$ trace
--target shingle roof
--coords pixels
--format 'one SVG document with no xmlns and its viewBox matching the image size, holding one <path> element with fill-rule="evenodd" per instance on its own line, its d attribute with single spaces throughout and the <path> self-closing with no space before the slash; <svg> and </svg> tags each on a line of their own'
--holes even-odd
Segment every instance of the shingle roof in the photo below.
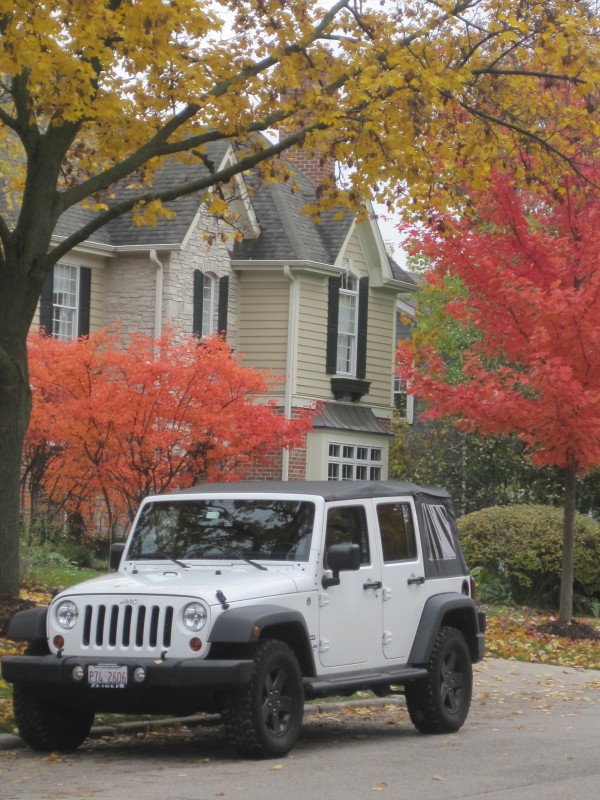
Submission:
<svg viewBox="0 0 600 800">
<path fill-rule="evenodd" d="M 294 176 L 286 183 L 254 184 L 251 202 L 262 233 L 254 239 L 245 239 L 234 246 L 232 258 L 243 260 L 273 260 L 310 261 L 332 264 L 335 260 L 353 220 L 353 215 L 348 211 L 341 220 L 334 220 L 334 212 L 323 212 L 320 223 L 314 222 L 311 217 L 303 212 L 305 205 L 316 202 L 315 185 L 289 162 Z"/>
<path fill-rule="evenodd" d="M 116 218 L 90 236 L 90 241 L 117 246 L 155 246 L 161 244 L 179 245 L 184 239 L 197 213 L 200 201 L 198 193 L 189 195 L 163 204 L 177 213 L 174 219 L 160 218 L 154 226 L 137 226 L 133 224 L 131 212 Z M 188 164 L 170 160 L 157 174 L 153 184 L 155 189 L 166 189 L 188 181 L 195 180 L 208 173 L 208 168 L 200 162 Z M 67 210 L 59 219 L 55 233 L 60 236 L 67 236 L 77 230 L 94 216 L 94 212 L 76 207 Z M 218 167 L 229 146 L 227 142 L 218 142 L 207 147 L 207 155 Z M 125 198 L 132 190 L 126 189 L 126 181 L 114 191 L 118 197 Z"/>
</svg>

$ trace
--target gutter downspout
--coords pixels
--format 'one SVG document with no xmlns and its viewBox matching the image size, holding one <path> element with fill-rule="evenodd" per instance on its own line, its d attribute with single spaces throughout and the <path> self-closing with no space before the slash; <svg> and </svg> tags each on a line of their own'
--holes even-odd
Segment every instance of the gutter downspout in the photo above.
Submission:
<svg viewBox="0 0 600 800">
<path fill-rule="evenodd" d="M 150 250 L 150 261 L 156 265 L 155 303 L 154 326 L 154 338 L 157 339 L 161 336 L 162 330 L 162 308 L 163 296 L 164 274 L 164 268 L 162 262 L 159 260 L 156 249 Z"/>
<path fill-rule="evenodd" d="M 297 282 L 288 264 L 283 266 L 283 274 L 290 282 L 287 340 L 286 379 L 284 401 L 284 418 L 291 421 L 293 393 L 296 375 L 297 351 L 297 318 L 298 314 L 297 299 Z M 289 481 L 289 472 L 290 454 L 288 449 L 282 449 L 282 481 Z"/>
</svg>

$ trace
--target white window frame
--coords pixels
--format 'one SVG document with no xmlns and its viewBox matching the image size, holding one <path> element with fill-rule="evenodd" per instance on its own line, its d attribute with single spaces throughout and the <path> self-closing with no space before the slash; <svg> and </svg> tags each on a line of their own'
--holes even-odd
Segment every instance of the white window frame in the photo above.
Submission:
<svg viewBox="0 0 600 800">
<path fill-rule="evenodd" d="M 79 304 L 80 271 L 78 266 L 61 262 L 54 265 L 52 303 L 52 331 L 53 338 L 63 341 L 71 341 L 77 338 Z M 68 289 L 65 285 L 66 281 L 69 285 Z"/>
<path fill-rule="evenodd" d="M 328 444 L 327 479 L 331 481 L 356 480 L 366 481 L 371 480 L 381 480 L 383 469 L 383 448 L 369 445 L 332 442 Z"/>
<path fill-rule="evenodd" d="M 348 270 L 341 275 L 341 283 L 339 293 L 337 342 L 336 374 L 354 376 L 356 372 L 357 340 L 358 334 L 359 290 L 359 280 L 357 276 Z M 346 309 L 348 310 L 347 316 L 342 312 Z"/>
<path fill-rule="evenodd" d="M 215 332 L 215 322 L 214 318 L 215 302 L 215 293 L 216 279 L 214 275 L 208 272 L 204 274 L 202 305 L 202 337 L 206 337 Z"/>
</svg>

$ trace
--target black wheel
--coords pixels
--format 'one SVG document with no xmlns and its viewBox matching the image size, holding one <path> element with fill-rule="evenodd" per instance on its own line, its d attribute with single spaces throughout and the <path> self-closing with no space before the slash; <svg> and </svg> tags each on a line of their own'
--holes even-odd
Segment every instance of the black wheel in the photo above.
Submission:
<svg viewBox="0 0 600 800">
<path fill-rule="evenodd" d="M 20 736 L 27 745 L 36 750 L 46 752 L 67 752 L 77 749 L 88 735 L 94 720 L 94 711 L 84 706 L 69 705 L 67 697 L 63 702 L 28 684 L 15 683 L 13 687 L 13 708 L 15 720 Z M 25 655 L 43 655 L 49 653 L 46 641 L 34 641 L 26 648 Z"/>
<path fill-rule="evenodd" d="M 465 722 L 470 707 L 472 692 L 472 663 L 468 647 L 461 631 L 451 627 L 442 627 L 438 633 L 428 665 L 428 678 L 408 683 L 405 688 L 405 696 L 410 718 L 417 729 L 423 733 L 450 733 L 459 730 Z"/>
<path fill-rule="evenodd" d="M 302 675 L 296 656 L 288 645 L 278 640 L 265 640 L 258 643 L 254 656 L 254 663 L 250 680 L 244 690 L 230 695 L 222 714 L 227 737 L 230 743 L 241 756 L 258 758 L 277 757 L 286 754 L 295 744 L 303 718 L 304 698 Z"/>
</svg>

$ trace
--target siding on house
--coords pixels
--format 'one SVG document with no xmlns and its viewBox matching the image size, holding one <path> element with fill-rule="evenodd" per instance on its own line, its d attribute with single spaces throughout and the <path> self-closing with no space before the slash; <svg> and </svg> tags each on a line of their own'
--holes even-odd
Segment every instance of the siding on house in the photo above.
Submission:
<svg viewBox="0 0 600 800">
<path fill-rule="evenodd" d="M 299 274 L 298 279 L 298 326 L 295 394 L 301 397 L 312 398 L 331 398 L 331 389 L 330 376 L 326 374 L 327 308 L 328 303 L 327 276 Z"/>
<path fill-rule="evenodd" d="M 263 270 L 250 273 L 241 271 L 238 278 L 240 302 L 238 310 L 238 345 L 237 350 L 243 357 L 244 363 L 259 369 L 268 370 L 277 375 L 285 376 L 287 367 L 287 339 L 290 283 L 280 272 Z"/>
<path fill-rule="evenodd" d="M 394 365 L 394 342 L 393 335 L 396 313 L 395 293 L 383 290 L 371 289 L 369 299 L 369 321 L 367 345 L 367 370 L 366 379 L 371 382 L 369 393 L 363 398 L 364 403 L 378 407 L 376 412 L 378 416 L 391 417 L 392 377 Z"/>
</svg>

